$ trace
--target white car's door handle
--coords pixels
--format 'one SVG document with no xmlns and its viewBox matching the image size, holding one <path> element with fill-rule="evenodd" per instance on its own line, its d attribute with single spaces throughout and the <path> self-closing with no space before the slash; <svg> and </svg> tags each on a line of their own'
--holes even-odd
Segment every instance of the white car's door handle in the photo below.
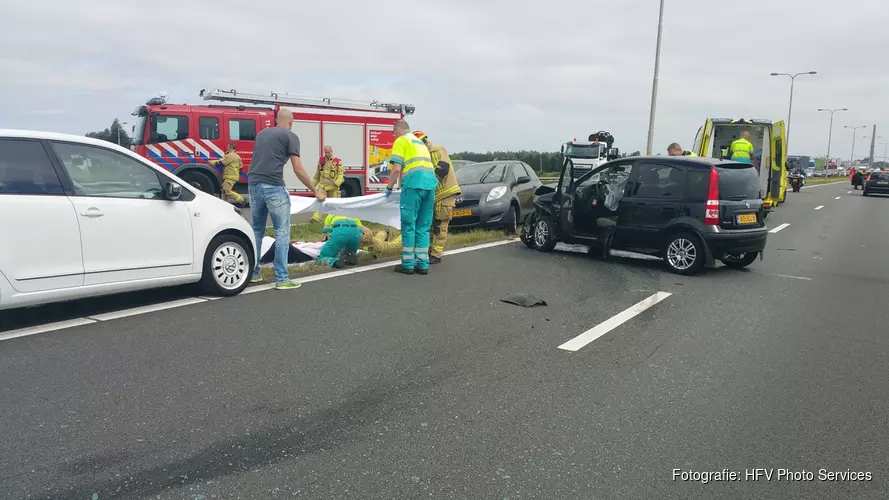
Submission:
<svg viewBox="0 0 889 500">
<path fill-rule="evenodd" d="M 99 210 L 95 208 L 91 208 L 86 210 L 86 211 L 81 213 L 81 216 L 91 218 L 98 218 L 103 216 L 104 214 Z"/>
</svg>

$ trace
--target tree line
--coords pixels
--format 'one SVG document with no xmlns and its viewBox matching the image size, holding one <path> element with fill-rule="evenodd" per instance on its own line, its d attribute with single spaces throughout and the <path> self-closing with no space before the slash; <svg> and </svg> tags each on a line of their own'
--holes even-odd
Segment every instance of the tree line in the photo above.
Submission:
<svg viewBox="0 0 889 500">
<path fill-rule="evenodd" d="M 122 127 L 118 119 L 114 119 L 110 127 L 104 129 L 104 130 L 92 132 L 85 134 L 88 137 L 103 140 L 129 148 L 132 144 L 132 139 Z"/>
<path fill-rule="evenodd" d="M 539 173 L 560 171 L 563 160 L 561 152 L 552 152 L 520 150 L 522 151 L 499 151 L 479 153 L 475 152 L 462 152 L 450 155 L 452 159 L 468 160 L 478 162 L 498 160 L 516 160 L 526 163 Z M 118 119 L 114 119 L 110 126 L 100 131 L 89 132 L 85 136 L 115 143 L 127 148 L 132 145 L 133 140 L 123 127 Z M 638 150 L 629 154 L 623 153 L 621 157 L 642 155 Z"/>
<path fill-rule="evenodd" d="M 481 153 L 473 152 L 461 152 L 449 155 L 451 159 L 458 160 L 467 160 L 477 162 L 500 160 L 510 160 L 521 161 L 529 165 L 538 173 L 549 172 L 560 172 L 563 160 L 561 152 L 553 152 L 531 151 L 523 150 L 521 151 L 498 151 Z M 620 157 L 635 156 L 641 156 L 641 151 L 635 151 L 629 154 L 622 153 Z"/>
</svg>

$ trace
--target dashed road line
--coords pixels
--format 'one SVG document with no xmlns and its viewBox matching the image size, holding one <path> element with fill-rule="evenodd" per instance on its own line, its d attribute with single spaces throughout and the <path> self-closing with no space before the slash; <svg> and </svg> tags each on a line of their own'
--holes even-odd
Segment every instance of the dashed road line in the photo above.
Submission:
<svg viewBox="0 0 889 500">
<path fill-rule="evenodd" d="M 783 223 L 768 232 L 773 234 L 777 233 L 791 225 L 788 223 Z"/>
<path fill-rule="evenodd" d="M 814 210 L 820 210 L 824 208 L 824 205 L 820 205 L 816 207 L 815 206 Z"/>
<path fill-rule="evenodd" d="M 841 196 L 837 196 L 836 198 L 835 196 L 835 200 L 837 200 L 841 199 Z"/>
<path fill-rule="evenodd" d="M 665 292 L 659 291 L 625 310 L 568 341 L 558 346 L 559 349 L 575 352 L 621 325 L 646 310 L 650 308 L 672 295 L 670 292 Z"/>
<path fill-rule="evenodd" d="M 775 274 L 775 276 L 790 279 L 794 279 L 812 281 L 812 278 L 807 277 L 797 276 L 779 274 Z"/>
</svg>

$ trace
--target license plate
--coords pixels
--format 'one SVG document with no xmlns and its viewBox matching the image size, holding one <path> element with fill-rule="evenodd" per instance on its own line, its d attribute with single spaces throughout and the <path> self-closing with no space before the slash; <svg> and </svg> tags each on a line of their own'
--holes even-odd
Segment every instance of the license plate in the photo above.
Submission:
<svg viewBox="0 0 889 500">
<path fill-rule="evenodd" d="M 878 181 L 877 184 L 882 185 L 884 185 L 889 184 L 889 181 Z"/>
<path fill-rule="evenodd" d="M 452 213 L 452 217 L 462 217 L 471 216 L 472 213 L 471 209 L 464 209 L 460 210 L 453 210 Z"/>
<path fill-rule="evenodd" d="M 736 216 L 736 220 L 738 224 L 755 224 L 757 221 L 757 214 L 741 214 Z"/>
</svg>

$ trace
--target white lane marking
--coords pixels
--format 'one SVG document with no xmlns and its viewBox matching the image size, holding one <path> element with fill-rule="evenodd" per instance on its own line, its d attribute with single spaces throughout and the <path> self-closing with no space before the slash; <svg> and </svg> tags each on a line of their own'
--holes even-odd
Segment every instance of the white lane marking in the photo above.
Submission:
<svg viewBox="0 0 889 500">
<path fill-rule="evenodd" d="M 850 191 L 847 191 L 847 194 L 852 194 L 852 193 L 851 189 Z"/>
<path fill-rule="evenodd" d="M 833 185 L 840 184 L 845 181 L 836 181 L 838 182 L 824 183 L 806 186 L 804 186 L 800 189 L 812 188 L 814 188 Z"/>
<path fill-rule="evenodd" d="M 783 223 L 768 232 L 773 234 L 778 232 L 784 229 L 790 225 L 789 223 Z"/>
<path fill-rule="evenodd" d="M 824 208 L 824 205 L 820 205 L 816 207 L 815 206 L 814 210 L 820 210 Z"/>
<path fill-rule="evenodd" d="M 15 338 L 50 332 L 89 324 L 96 323 L 96 321 L 84 318 L 77 318 L 75 319 L 62 321 L 18 329 L 3 333 L 0 333 L 0 341 L 9 340 Z"/>
<path fill-rule="evenodd" d="M 557 347 L 560 349 L 570 351 L 577 351 L 588 344 L 609 332 L 673 294 L 661 291 L 654 294 L 612 317 Z"/>
<path fill-rule="evenodd" d="M 205 300 L 211 301 L 218 300 L 225 298 L 226 297 L 218 296 L 199 296 L 198 298 Z"/>
<path fill-rule="evenodd" d="M 204 299 L 193 297 L 166 302 L 106 313 L 88 316 L 87 319 L 101 321 L 105 321 L 154 312 L 183 306 L 207 302 Z"/>
<path fill-rule="evenodd" d="M 835 200 L 837 200 L 841 199 L 841 196 L 837 196 L 836 198 L 835 196 Z"/>
<path fill-rule="evenodd" d="M 775 276 L 785 278 L 792 279 L 805 280 L 812 281 L 812 278 L 807 277 L 795 276 L 779 274 L 775 274 Z"/>
<path fill-rule="evenodd" d="M 0 341 L 59 330 L 88 324 L 157 311 L 219 299 L 224 297 L 194 297 L 169 302 L 96 315 L 84 318 L 78 318 L 24 328 L 0 333 Z M 385 262 L 364 266 L 354 270 L 342 270 L 296 279 L 304 283 L 322 280 L 394 266 L 399 261 L 393 260 Z M 471 246 L 444 252 L 444 255 L 450 255 L 488 248 L 518 242 L 518 239 L 510 239 L 502 241 Z M 274 289 L 275 283 L 249 287 L 243 291 L 241 295 Z"/>
</svg>

